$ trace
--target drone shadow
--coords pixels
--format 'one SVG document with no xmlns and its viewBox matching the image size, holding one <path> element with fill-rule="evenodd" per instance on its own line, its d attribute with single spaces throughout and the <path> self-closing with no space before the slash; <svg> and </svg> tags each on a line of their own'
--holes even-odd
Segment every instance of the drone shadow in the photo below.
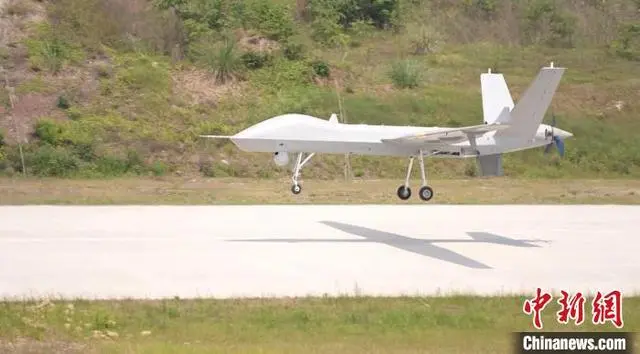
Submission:
<svg viewBox="0 0 640 354">
<path fill-rule="evenodd" d="M 291 239 L 255 239 L 227 240 L 233 242 L 272 242 L 295 243 L 349 243 L 370 242 L 382 244 L 409 252 L 474 269 L 492 269 L 490 266 L 442 247 L 435 245 L 435 243 L 486 243 L 516 247 L 541 247 L 535 243 L 542 242 L 547 243 L 551 241 L 537 239 L 527 240 L 513 239 L 487 232 L 467 232 L 471 239 L 422 239 L 405 236 L 399 234 L 377 230 L 360 226 L 331 221 L 320 221 L 324 224 L 347 233 L 362 237 L 364 239 L 305 239 L 301 238 Z"/>
</svg>

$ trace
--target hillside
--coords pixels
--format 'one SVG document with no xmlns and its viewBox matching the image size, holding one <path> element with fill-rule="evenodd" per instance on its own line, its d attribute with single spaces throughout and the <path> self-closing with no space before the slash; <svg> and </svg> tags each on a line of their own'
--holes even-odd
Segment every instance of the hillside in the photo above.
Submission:
<svg viewBox="0 0 640 354">
<path fill-rule="evenodd" d="M 263 177 L 282 176 L 290 172 L 277 168 L 267 154 L 242 154 L 230 143 L 198 140 L 197 134 L 232 134 L 263 119 L 289 111 L 325 117 L 339 112 L 338 92 L 349 123 L 436 125 L 477 124 L 482 121 L 479 75 L 488 69 L 503 73 L 516 98 L 542 67 L 551 61 L 568 68 L 551 107 L 560 127 L 576 134 L 567 142 L 565 159 L 538 150 L 511 154 L 505 158 L 505 174 L 518 177 L 640 177 L 640 2 L 636 0 L 597 1 L 497 0 L 434 1 L 359 0 L 159 0 L 62 0 L 56 1 L 0 0 L 0 83 L 0 173 L 11 176 L 22 172 L 21 148 L 28 176 L 103 177 L 126 175 L 181 175 Z M 401 177 L 404 173 L 405 159 L 354 156 L 351 161 L 355 177 Z M 304 171 L 304 177 L 331 178 L 343 176 L 343 156 L 316 156 Z M 466 177 L 475 175 L 474 161 L 428 161 L 431 177 Z"/>
</svg>

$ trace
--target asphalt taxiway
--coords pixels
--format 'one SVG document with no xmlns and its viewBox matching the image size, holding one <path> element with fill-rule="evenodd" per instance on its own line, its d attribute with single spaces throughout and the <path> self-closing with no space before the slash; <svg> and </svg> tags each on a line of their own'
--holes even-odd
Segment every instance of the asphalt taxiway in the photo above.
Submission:
<svg viewBox="0 0 640 354">
<path fill-rule="evenodd" d="M 18 298 L 46 296 L 80 298 L 245 297 L 327 295 L 443 295 L 451 293 L 496 294 L 531 292 L 537 288 L 585 292 L 619 290 L 627 294 L 640 291 L 640 241 L 640 206 L 533 206 L 375 205 L 342 206 L 336 205 L 288 205 L 281 206 L 0 206 L 0 297 Z"/>
</svg>

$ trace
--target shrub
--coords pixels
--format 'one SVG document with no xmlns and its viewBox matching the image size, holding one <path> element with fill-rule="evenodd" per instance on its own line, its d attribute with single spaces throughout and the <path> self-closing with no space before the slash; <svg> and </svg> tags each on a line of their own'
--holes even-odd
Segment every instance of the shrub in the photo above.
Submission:
<svg viewBox="0 0 640 354">
<path fill-rule="evenodd" d="M 85 161 L 90 162 L 94 161 L 96 157 L 95 148 L 92 142 L 82 142 L 74 144 L 73 149 L 73 153 L 81 159 Z"/>
<path fill-rule="evenodd" d="M 119 67 L 116 77 L 119 82 L 134 90 L 141 91 L 162 93 L 170 91 L 170 78 L 167 64 L 162 59 L 141 54 L 131 54 L 122 56 L 117 58 Z"/>
<path fill-rule="evenodd" d="M 41 147 L 30 156 L 28 165 L 31 169 L 33 174 L 40 176 L 63 177 L 67 177 L 72 175 L 78 171 L 80 165 L 78 160 L 71 152 L 64 148 L 47 145 Z"/>
<path fill-rule="evenodd" d="M 154 0 L 155 6 L 163 10 L 172 9 L 176 12 L 179 17 L 186 21 L 190 20 L 192 24 L 196 23 L 200 23 L 213 30 L 221 30 L 234 19 L 230 12 L 228 6 L 223 6 L 224 0 L 191 0 L 187 1 L 183 0 Z"/>
<path fill-rule="evenodd" d="M 219 42 L 214 44 L 203 40 L 199 41 L 191 50 L 191 55 L 198 63 L 214 73 L 217 81 L 224 83 L 232 79 L 237 75 L 239 67 L 242 63 L 241 59 L 236 50 L 236 42 L 232 39 L 226 39 L 221 46 Z"/>
<path fill-rule="evenodd" d="M 137 151 L 133 150 L 129 150 L 127 151 L 126 162 L 126 167 L 127 165 L 126 171 L 129 172 L 133 172 L 139 174 L 143 172 L 144 168 L 144 162 Z"/>
<path fill-rule="evenodd" d="M 310 84 L 313 74 L 313 69 L 307 62 L 297 61 L 291 61 L 283 58 L 274 61 L 272 65 L 259 70 L 254 71 L 251 75 L 251 82 L 263 89 L 269 91 L 277 91 L 285 88 L 290 89 L 295 86 L 302 86 Z"/>
<path fill-rule="evenodd" d="M 611 47 L 617 55 L 623 58 L 631 60 L 640 60 L 640 25 L 633 23 L 621 26 L 618 39 L 612 42 Z"/>
<path fill-rule="evenodd" d="M 126 173 L 127 167 L 126 161 L 117 158 L 112 156 L 104 156 L 97 159 L 95 165 L 95 170 L 102 176 L 109 177 L 122 175 L 122 174 Z"/>
<path fill-rule="evenodd" d="M 56 146 L 62 143 L 63 139 L 64 131 L 62 126 L 51 120 L 44 119 L 36 122 L 35 132 L 35 136 L 40 139 L 44 143 Z"/>
<path fill-rule="evenodd" d="M 70 104 L 68 100 L 64 95 L 60 95 L 58 98 L 57 103 L 57 107 L 61 109 L 65 110 L 70 108 Z"/>
<path fill-rule="evenodd" d="M 300 60 L 304 58 L 304 54 L 305 48 L 303 44 L 289 43 L 289 42 L 284 45 L 283 53 L 284 57 L 288 59 L 289 60 Z"/>
<path fill-rule="evenodd" d="M 312 39 L 320 43 L 327 44 L 331 44 L 333 38 L 342 33 L 341 24 L 340 26 L 341 13 L 336 3 L 332 0 L 310 0 L 309 6 L 312 19 L 311 25 L 312 33 Z"/>
<path fill-rule="evenodd" d="M 395 85 L 400 88 L 414 88 L 418 86 L 421 77 L 420 68 L 418 64 L 414 61 L 410 60 L 402 60 L 392 64 L 392 69 L 390 73 L 390 76 Z"/>
<path fill-rule="evenodd" d="M 243 18 L 244 22 L 253 28 L 257 30 L 269 38 L 276 40 L 286 40 L 294 34 L 294 25 L 292 15 L 292 11 L 287 5 L 269 0 L 252 0 L 247 1 Z"/>
<path fill-rule="evenodd" d="M 492 18 L 498 9 L 498 0 L 465 0 L 463 4 L 465 10 L 469 15 L 474 16 L 478 16 L 484 18 Z"/>
<path fill-rule="evenodd" d="M 315 75 L 322 77 L 326 77 L 325 78 L 330 76 L 330 69 L 328 64 L 322 61 L 315 61 L 312 63 L 312 67 L 314 71 Z"/>
<path fill-rule="evenodd" d="M 265 53 L 260 53 L 251 51 L 243 54 L 240 58 L 247 69 L 257 69 L 261 68 L 267 64 L 270 60 L 270 56 Z"/>
<path fill-rule="evenodd" d="M 67 63 L 74 62 L 79 62 L 82 58 L 82 54 L 80 50 L 62 39 L 56 38 L 51 35 L 45 35 L 41 38 L 34 38 L 26 41 L 30 65 L 35 70 L 40 70 L 44 69 L 57 74 Z"/>
<path fill-rule="evenodd" d="M 573 44 L 573 36 L 575 29 L 575 17 L 563 11 L 557 7 L 556 3 L 550 0 L 532 0 L 525 12 L 525 16 L 524 33 L 528 44 L 537 44 L 543 42 L 551 46 L 558 47 L 571 47 Z"/>
<path fill-rule="evenodd" d="M 160 161 L 155 161 L 150 167 L 150 171 L 152 172 L 154 176 L 161 176 L 165 175 L 168 171 L 169 169 L 167 165 L 164 162 Z"/>
<path fill-rule="evenodd" d="M 370 22 L 376 27 L 380 29 L 388 28 L 391 24 L 394 17 L 398 10 L 399 1 L 395 0 L 352 0 L 348 1 L 336 0 L 310 0 L 309 3 L 310 12 L 314 22 L 324 19 L 334 23 L 338 24 L 344 28 L 350 28 L 352 24 L 358 21 Z"/>
<path fill-rule="evenodd" d="M 65 38 L 74 43 L 78 43 L 84 48 L 92 52 L 103 52 L 103 44 L 111 48 L 123 49 L 142 48 L 169 54 L 176 46 L 182 48 L 185 43 L 185 35 L 177 17 L 171 12 L 162 13 L 155 8 L 148 8 L 146 0 L 58 0 L 48 5 L 48 14 L 56 32 L 60 38 Z"/>
</svg>

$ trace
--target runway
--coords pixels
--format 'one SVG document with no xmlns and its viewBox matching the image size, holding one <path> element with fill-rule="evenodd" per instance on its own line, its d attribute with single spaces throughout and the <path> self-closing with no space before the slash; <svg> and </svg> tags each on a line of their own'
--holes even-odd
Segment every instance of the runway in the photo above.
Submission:
<svg viewBox="0 0 640 354">
<path fill-rule="evenodd" d="M 538 287 L 545 289 L 589 292 L 619 290 L 626 294 L 640 291 L 640 231 L 640 206 L 500 206 L 412 205 L 368 205 L 348 206 L 276 205 L 264 206 L 0 206 L 0 296 L 14 298 L 49 296 L 71 298 L 257 297 L 270 296 L 343 295 L 445 295 L 453 292 L 485 295 L 532 292 Z"/>
</svg>

